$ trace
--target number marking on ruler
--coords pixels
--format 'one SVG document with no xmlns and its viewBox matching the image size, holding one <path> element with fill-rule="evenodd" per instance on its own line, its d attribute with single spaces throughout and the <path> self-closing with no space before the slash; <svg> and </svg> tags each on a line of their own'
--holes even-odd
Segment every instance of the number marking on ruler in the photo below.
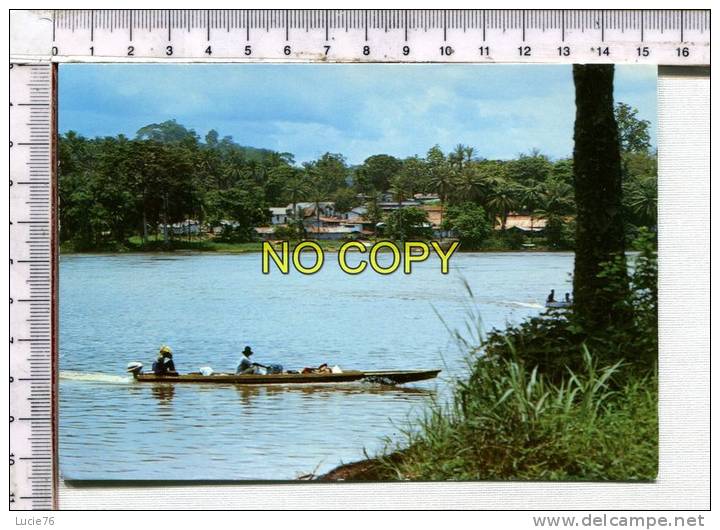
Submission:
<svg viewBox="0 0 720 530">
<path fill-rule="evenodd" d="M 56 465 L 53 457 L 55 453 L 55 422 L 54 410 L 55 378 L 53 348 L 55 311 L 52 303 L 53 297 L 55 265 L 54 257 L 53 204 L 54 184 L 52 176 L 53 144 L 53 66 L 49 64 L 10 64 L 10 123 L 11 127 L 10 162 L 10 273 L 11 284 L 10 313 L 10 508 L 15 509 L 51 509 L 53 505 Z"/>
<path fill-rule="evenodd" d="M 24 57 L 56 61 L 167 61 L 198 60 L 206 61 L 397 62 L 493 62 L 574 63 L 601 62 L 676 65 L 707 65 L 710 61 L 710 12 L 705 10 L 295 10 L 59 10 L 47 12 L 47 17 L 32 19 L 30 23 L 47 26 L 47 39 L 37 39 L 25 47 Z"/>
</svg>

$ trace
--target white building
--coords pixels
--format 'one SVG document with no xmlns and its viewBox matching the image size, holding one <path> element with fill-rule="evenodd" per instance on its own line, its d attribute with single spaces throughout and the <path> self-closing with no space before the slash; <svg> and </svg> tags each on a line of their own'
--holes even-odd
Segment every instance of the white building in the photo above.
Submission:
<svg viewBox="0 0 720 530">
<path fill-rule="evenodd" d="M 160 229 L 164 234 L 165 230 L 169 234 L 180 236 L 199 235 L 201 231 L 200 221 L 189 219 L 184 220 L 184 221 L 168 225 L 160 224 Z"/>
<path fill-rule="evenodd" d="M 286 207 L 270 207 L 269 209 L 271 213 L 271 225 L 282 225 L 287 223 L 288 219 L 288 212 Z"/>
<path fill-rule="evenodd" d="M 344 215 L 347 220 L 354 221 L 364 219 L 367 213 L 367 208 L 364 206 L 360 206 L 353 208 Z"/>
<path fill-rule="evenodd" d="M 299 202 L 295 204 L 298 218 L 305 219 L 317 216 L 316 210 L 316 206 L 319 206 L 319 210 L 320 216 L 330 217 L 335 215 L 335 202 L 322 201 L 317 204 L 314 202 Z M 293 203 L 286 206 L 286 212 L 289 216 L 293 216 Z"/>
</svg>

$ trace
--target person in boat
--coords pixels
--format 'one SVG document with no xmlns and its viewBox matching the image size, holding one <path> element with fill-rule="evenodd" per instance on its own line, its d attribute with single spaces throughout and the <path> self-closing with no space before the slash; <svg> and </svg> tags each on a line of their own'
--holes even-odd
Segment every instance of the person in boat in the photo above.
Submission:
<svg viewBox="0 0 720 530">
<path fill-rule="evenodd" d="M 250 346 L 246 346 L 242 353 L 241 358 L 236 370 L 236 374 L 251 374 L 256 373 L 257 364 L 251 361 L 250 357 L 254 354 Z"/>
<path fill-rule="evenodd" d="M 170 347 L 166 345 L 164 345 L 160 348 L 157 360 L 152 364 L 153 372 L 157 375 L 163 375 L 176 373 L 174 362 L 172 356 L 172 351 Z"/>
<path fill-rule="evenodd" d="M 555 301 L 555 293 L 554 289 L 551 289 L 550 293 L 547 298 L 546 301 L 546 303 L 554 303 Z"/>
</svg>

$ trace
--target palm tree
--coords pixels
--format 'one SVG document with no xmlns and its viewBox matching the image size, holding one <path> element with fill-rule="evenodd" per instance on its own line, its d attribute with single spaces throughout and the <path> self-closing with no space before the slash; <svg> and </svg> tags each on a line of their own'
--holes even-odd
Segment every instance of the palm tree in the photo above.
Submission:
<svg viewBox="0 0 720 530">
<path fill-rule="evenodd" d="M 381 192 L 375 191 L 368 196 L 368 200 L 366 203 L 366 207 L 367 211 L 366 215 L 368 220 L 372 222 L 373 226 L 374 235 L 377 236 L 377 224 L 381 221 L 382 217 L 382 213 L 380 208 L 379 203 L 381 199 Z"/>
<path fill-rule="evenodd" d="M 219 188 L 227 189 L 236 185 L 242 178 L 244 174 L 244 162 L 240 156 L 236 154 L 232 154 L 223 166 L 224 166 L 221 170 L 222 177 L 224 177 L 223 181 L 219 183 Z"/>
<path fill-rule="evenodd" d="M 553 214 L 562 215 L 567 215 L 573 212 L 574 206 L 573 188 L 570 184 L 557 180 L 550 180 L 545 186 L 542 196 L 541 202 L 543 211 Z"/>
<path fill-rule="evenodd" d="M 317 233 L 319 233 L 320 224 L 320 204 L 326 197 L 324 189 L 321 183 L 318 179 L 313 179 L 309 186 L 310 188 L 309 195 L 311 199 L 315 205 L 316 225 Z"/>
<path fill-rule="evenodd" d="M 573 212 L 574 207 L 573 190 L 572 186 L 564 182 L 557 180 L 551 180 L 546 183 L 544 188 L 539 206 L 535 211 L 537 217 L 546 221 L 545 230 L 549 230 L 551 226 L 556 227 L 562 226 L 567 221 L 566 217 Z"/>
<path fill-rule="evenodd" d="M 456 145 L 452 153 L 449 154 L 447 158 L 451 165 L 455 166 L 461 172 L 466 165 L 473 160 L 475 149 L 470 146 L 466 146 L 460 143 Z"/>
<path fill-rule="evenodd" d="M 518 191 L 518 197 L 520 206 L 529 212 L 531 225 L 530 230 L 533 231 L 533 222 L 535 210 L 542 200 L 544 191 L 540 184 L 531 183 L 531 185 L 521 186 Z"/>
<path fill-rule="evenodd" d="M 402 203 L 404 202 L 406 198 L 411 197 L 413 192 L 413 180 L 410 174 L 405 171 L 401 171 L 393 176 L 390 181 L 391 186 L 390 189 L 391 194 L 398 204 L 398 219 L 402 231 L 402 214 L 400 213 L 403 207 Z"/>
<path fill-rule="evenodd" d="M 454 185 L 456 173 L 448 164 L 441 164 L 432 168 L 430 183 L 432 187 L 438 194 L 441 203 L 440 222 L 442 225 L 443 213 L 447 199 Z"/>
<path fill-rule="evenodd" d="M 653 225 L 657 223 L 657 179 L 653 176 L 640 179 L 630 187 L 629 192 L 628 203 L 632 211 L 642 219 Z"/>
<path fill-rule="evenodd" d="M 501 219 L 501 230 L 505 232 L 507 219 L 510 212 L 517 208 L 517 203 L 514 192 L 514 188 L 507 182 L 503 182 L 502 184 L 494 189 L 487 203 L 488 208 L 494 213 L 493 218 L 495 218 L 499 215 Z"/>
<path fill-rule="evenodd" d="M 480 174 L 471 167 L 467 167 L 458 175 L 455 188 L 455 193 L 460 201 L 476 201 L 482 196 L 484 185 Z"/>
<path fill-rule="evenodd" d="M 295 174 L 292 178 L 288 179 L 285 185 L 285 191 L 287 195 L 291 200 L 294 220 L 297 221 L 298 212 L 297 211 L 297 203 L 308 194 L 309 188 L 307 181 L 300 175 Z"/>
</svg>

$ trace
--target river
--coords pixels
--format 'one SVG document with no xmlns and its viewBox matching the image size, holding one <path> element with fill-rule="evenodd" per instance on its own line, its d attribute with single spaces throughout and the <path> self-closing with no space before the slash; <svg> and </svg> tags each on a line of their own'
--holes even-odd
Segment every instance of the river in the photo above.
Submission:
<svg viewBox="0 0 720 530">
<path fill-rule="evenodd" d="M 63 255 L 60 259 L 60 472 L 63 479 L 88 480 L 127 479 L 290 480 L 309 473 L 318 474 L 381 450 L 386 440 L 402 440 L 401 432 L 432 400 L 447 395 L 451 379 L 467 373 L 463 355 L 446 328 L 465 328 L 470 308 L 481 315 L 486 331 L 539 314 L 550 287 L 561 295 L 571 290 L 572 253 L 521 253 L 461 253 L 450 258 L 450 274 L 442 275 L 438 258 L 414 265 L 412 274 L 380 275 L 369 270 L 354 277 L 341 271 L 330 253 L 321 271 L 309 277 L 296 272 L 261 274 L 261 254 L 175 254 Z M 210 366 L 216 371 L 233 371 L 245 344 L 253 347 L 256 362 L 279 363 L 289 370 L 326 363 L 346 369 L 443 369 L 439 379 L 395 388 L 362 383 L 341 385 L 248 388 L 232 386 L 137 384 L 124 372 L 128 361 L 142 361 L 148 369 L 161 343 L 171 345 L 178 372 Z M 466 294 L 463 278 L 473 290 L 474 301 Z"/>
</svg>

